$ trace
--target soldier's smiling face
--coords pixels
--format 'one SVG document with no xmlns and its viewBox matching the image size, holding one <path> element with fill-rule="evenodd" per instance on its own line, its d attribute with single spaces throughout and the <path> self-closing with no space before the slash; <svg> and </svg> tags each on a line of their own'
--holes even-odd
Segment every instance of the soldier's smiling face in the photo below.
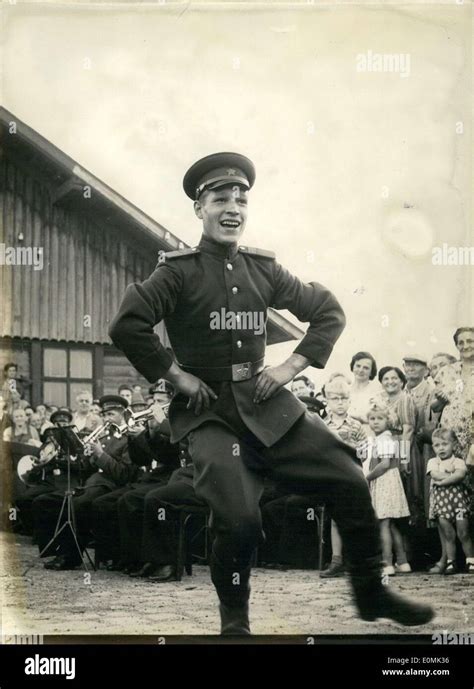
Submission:
<svg viewBox="0 0 474 689">
<path fill-rule="evenodd" d="M 194 204 L 195 213 L 203 222 L 203 231 L 205 235 L 220 243 L 227 244 L 233 244 L 237 243 L 245 228 L 247 217 L 248 191 L 236 185 L 227 185 L 214 190 L 205 190 Z"/>
</svg>

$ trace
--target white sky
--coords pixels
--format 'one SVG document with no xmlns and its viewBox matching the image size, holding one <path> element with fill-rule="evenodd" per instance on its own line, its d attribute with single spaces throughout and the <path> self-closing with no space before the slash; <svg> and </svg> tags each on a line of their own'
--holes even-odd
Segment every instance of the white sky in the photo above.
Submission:
<svg viewBox="0 0 474 689">
<path fill-rule="evenodd" d="M 471 246 L 471 169 L 470 4 L 397 7 L 308 5 L 283 10 L 268 2 L 266 7 L 207 6 L 181 3 L 88 6 L 79 2 L 54 8 L 53 4 L 3 4 L 3 105 L 140 208 L 190 244 L 199 241 L 200 227 L 181 185 L 183 173 L 197 158 L 219 150 L 235 150 L 250 156 L 258 168 L 245 238 L 245 244 L 275 250 L 281 263 L 306 281 L 316 280 L 331 287 L 347 311 L 348 324 L 327 369 L 347 368 L 349 357 L 360 348 L 374 352 L 379 364 L 398 363 L 408 351 L 453 351 L 452 334 L 457 325 L 472 323 L 472 267 L 432 266 L 432 246 Z M 409 54 L 410 74 L 357 72 L 358 53 Z M 294 344 L 271 347 L 267 361 L 275 363 L 294 348 Z M 382 316 L 389 316 L 388 327 L 382 327 Z M 462 121 L 463 133 L 455 131 Z"/>
</svg>

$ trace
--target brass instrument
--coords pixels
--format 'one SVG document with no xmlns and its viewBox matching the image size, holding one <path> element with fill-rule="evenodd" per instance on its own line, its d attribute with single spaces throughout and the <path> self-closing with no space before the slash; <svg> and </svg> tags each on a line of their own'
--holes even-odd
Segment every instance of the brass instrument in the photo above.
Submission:
<svg viewBox="0 0 474 689">
<path fill-rule="evenodd" d="M 134 429 L 136 425 L 142 422 L 147 421 L 152 419 L 156 419 L 155 411 L 153 406 L 144 410 L 136 412 L 127 409 L 125 412 L 126 426 L 127 424 L 128 429 Z M 160 405 L 165 415 L 168 410 L 170 403 L 164 405 Z"/>
<path fill-rule="evenodd" d="M 119 438 L 134 430 L 141 422 L 150 420 L 156 418 L 154 410 L 152 407 L 138 412 L 134 412 L 128 409 L 124 412 L 125 423 L 118 425 L 111 421 L 106 422 L 97 428 L 81 441 L 84 446 L 91 442 L 95 442 L 102 438 L 112 435 L 116 438 Z M 166 413 L 171 403 L 160 405 L 164 412 Z M 85 456 L 90 456 L 91 452 L 87 448 L 83 451 Z"/>
<path fill-rule="evenodd" d="M 118 430 L 122 427 L 119 427 L 111 421 L 108 421 L 94 429 L 88 436 L 80 440 L 84 447 L 84 455 L 89 456 L 93 453 L 86 447 L 88 443 L 93 443 L 105 437 L 107 437 L 112 433 L 116 437 L 121 437 L 122 431 Z"/>
<path fill-rule="evenodd" d="M 34 456 L 30 455 L 25 455 L 18 460 L 17 469 L 17 474 L 20 480 L 28 486 L 28 476 L 29 472 L 38 466 L 37 462 L 38 458 Z"/>
<path fill-rule="evenodd" d="M 32 469 L 39 468 L 43 468 L 58 457 L 59 447 L 54 438 L 50 438 L 40 447 L 39 456 L 27 455 L 22 456 L 17 465 L 17 474 L 19 478 L 23 483 L 28 484 L 28 474 Z"/>
</svg>

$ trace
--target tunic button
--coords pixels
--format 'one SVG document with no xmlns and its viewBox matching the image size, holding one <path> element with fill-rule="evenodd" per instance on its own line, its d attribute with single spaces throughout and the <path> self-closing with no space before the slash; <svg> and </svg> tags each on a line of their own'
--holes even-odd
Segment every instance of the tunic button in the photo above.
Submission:
<svg viewBox="0 0 474 689">
<path fill-rule="evenodd" d="M 237 347 L 240 348 L 242 347 L 242 341 L 238 340 L 236 343 Z"/>
<path fill-rule="evenodd" d="M 227 263 L 227 266 L 226 264 L 227 269 L 231 271 L 232 269 L 233 271 L 233 265 L 231 263 Z"/>
<path fill-rule="evenodd" d="M 234 286 L 232 289 L 232 293 L 235 294 L 239 293 L 238 292 L 238 287 Z"/>
</svg>

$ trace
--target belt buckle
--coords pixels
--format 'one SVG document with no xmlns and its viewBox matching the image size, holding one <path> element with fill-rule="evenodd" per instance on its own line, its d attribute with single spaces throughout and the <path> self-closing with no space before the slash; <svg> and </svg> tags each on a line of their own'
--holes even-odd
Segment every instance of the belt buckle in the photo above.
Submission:
<svg viewBox="0 0 474 689">
<path fill-rule="evenodd" d="M 237 382 L 250 379 L 251 377 L 251 361 L 243 363 L 232 365 L 232 381 Z"/>
</svg>

